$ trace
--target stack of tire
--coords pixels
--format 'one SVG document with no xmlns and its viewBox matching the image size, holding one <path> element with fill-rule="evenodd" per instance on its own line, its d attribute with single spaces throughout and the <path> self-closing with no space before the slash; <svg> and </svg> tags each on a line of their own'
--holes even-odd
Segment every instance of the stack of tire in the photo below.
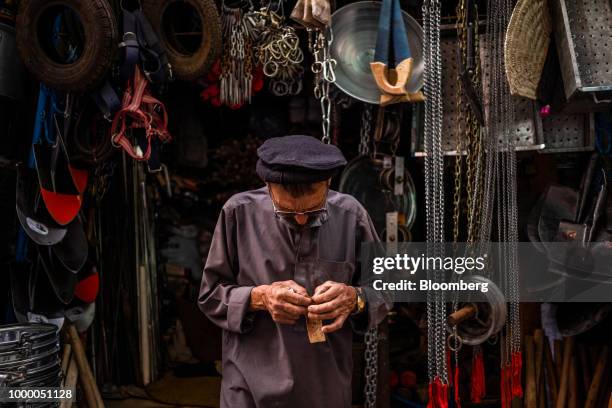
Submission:
<svg viewBox="0 0 612 408">
<path fill-rule="evenodd" d="M 60 346 L 56 325 L 33 323 L 14 325 L 0 326 L 0 387 L 22 388 L 41 387 L 59 387 L 61 383 L 61 365 L 59 356 Z M 56 402 L 40 403 L 34 405 L 38 407 L 54 407 L 58 405 Z M 34 406 L 26 402 L 19 406 Z"/>
</svg>

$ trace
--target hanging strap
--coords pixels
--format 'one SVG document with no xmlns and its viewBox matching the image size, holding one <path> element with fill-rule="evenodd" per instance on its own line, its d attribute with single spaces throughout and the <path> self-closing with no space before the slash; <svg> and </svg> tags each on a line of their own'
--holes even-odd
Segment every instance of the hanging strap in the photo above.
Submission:
<svg viewBox="0 0 612 408">
<path fill-rule="evenodd" d="M 123 99 L 123 107 L 114 117 L 111 128 L 113 146 L 123 148 L 126 153 L 136 160 L 147 161 L 151 158 L 152 140 L 156 138 L 163 143 L 172 140 L 167 128 L 168 118 L 164 104 L 149 93 L 147 80 L 137 66 L 133 80 L 128 83 Z M 141 128 L 144 132 L 144 140 L 140 139 L 135 147 L 128 138 L 127 131 Z"/>
<path fill-rule="evenodd" d="M 377 38 L 374 60 L 370 65 L 375 80 L 380 90 L 385 93 L 398 96 L 406 94 L 406 85 L 411 76 L 412 72 L 413 60 L 400 4 L 399 0 L 383 0 L 382 6 L 379 18 Z M 396 76 L 395 84 L 391 84 L 391 80 L 390 76 Z M 389 68 L 394 70 L 390 73 Z"/>
<path fill-rule="evenodd" d="M 111 121 L 114 115 L 121 107 L 121 102 L 116 92 L 113 88 L 109 81 L 107 79 L 99 90 L 92 94 L 92 98 L 99 109 L 102 113 L 105 119 Z"/>
<path fill-rule="evenodd" d="M 123 9 L 123 39 L 119 46 L 123 51 L 123 61 L 120 70 L 120 77 L 125 81 L 133 77 L 136 67 L 139 62 L 145 77 L 152 83 L 164 83 L 173 80 L 173 75 L 171 65 L 168 59 L 167 53 L 160 41 L 155 31 L 149 22 L 141 9 L 130 11 Z"/>
<path fill-rule="evenodd" d="M 161 83 L 173 80 L 173 75 L 170 62 L 169 62 L 165 48 L 162 45 L 153 28 L 147 19 L 142 10 L 138 9 L 134 14 L 137 20 L 137 37 L 141 47 L 140 59 L 144 74 L 151 83 Z"/>
<path fill-rule="evenodd" d="M 122 14 L 123 30 L 123 38 L 119 46 L 122 50 L 123 54 L 123 58 L 120 70 L 120 77 L 123 82 L 127 81 L 133 77 L 135 69 L 139 59 L 140 53 L 140 45 L 137 36 L 137 21 L 136 16 L 131 12 L 124 9 Z"/>
</svg>

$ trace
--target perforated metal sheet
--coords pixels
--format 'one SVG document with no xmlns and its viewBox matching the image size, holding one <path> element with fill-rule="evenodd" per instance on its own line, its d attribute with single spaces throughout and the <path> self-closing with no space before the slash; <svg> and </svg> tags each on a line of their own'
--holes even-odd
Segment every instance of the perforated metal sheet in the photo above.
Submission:
<svg viewBox="0 0 612 408">
<path fill-rule="evenodd" d="M 542 123 L 544 136 L 545 148 L 542 152 L 547 153 L 576 152 L 592 150 L 594 145 L 594 126 L 592 114 L 554 114 L 542 119 Z"/>
<path fill-rule="evenodd" d="M 456 53 L 456 37 L 451 35 L 441 37 L 441 46 L 443 73 L 442 84 L 443 114 L 443 150 L 446 155 L 456 155 L 457 141 L 459 130 L 457 124 L 458 118 L 456 93 L 458 69 Z M 515 105 L 516 119 L 515 124 L 516 150 L 533 150 L 542 149 L 544 145 L 541 140 L 541 125 L 533 101 L 521 98 L 515 98 Z M 424 156 L 423 147 L 422 132 L 417 132 L 418 136 L 413 146 L 418 146 L 414 156 Z M 482 65 L 485 73 L 488 72 L 486 53 L 486 48 L 481 36 L 480 49 Z M 488 78 L 486 74 L 483 78 L 483 91 L 485 98 L 488 93 Z"/>
<path fill-rule="evenodd" d="M 606 92 L 605 99 L 611 95 L 607 91 L 612 91 L 612 2 L 608 0 L 553 0 L 550 5 L 553 16 L 556 43 L 560 61 L 566 97 L 570 99 L 575 96 L 576 92 Z"/>
</svg>

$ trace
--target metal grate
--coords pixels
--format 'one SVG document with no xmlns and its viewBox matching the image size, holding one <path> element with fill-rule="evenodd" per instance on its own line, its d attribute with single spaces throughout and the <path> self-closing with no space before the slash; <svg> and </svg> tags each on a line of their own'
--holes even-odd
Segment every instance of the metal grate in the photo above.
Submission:
<svg viewBox="0 0 612 408">
<path fill-rule="evenodd" d="M 545 147 L 543 153 L 577 152 L 584 151 L 593 150 L 594 144 L 594 123 L 592 114 L 554 114 L 542 119 Z"/>
<path fill-rule="evenodd" d="M 443 119 L 443 149 L 446 155 L 456 155 L 458 128 L 457 124 L 458 118 L 456 93 L 458 69 L 456 53 L 456 45 L 457 41 L 455 36 L 442 36 L 441 41 L 441 47 L 443 71 L 442 86 L 443 108 L 444 112 Z M 523 98 L 514 98 L 515 104 L 516 119 L 515 124 L 516 150 L 537 150 L 545 147 L 541 141 L 541 125 L 534 102 Z M 485 64 L 487 60 L 485 47 L 481 37 L 480 54 L 484 72 L 483 81 L 483 91 L 485 98 L 488 93 L 488 68 Z M 412 143 L 416 147 L 415 156 L 423 156 L 423 136 L 421 132 L 417 132 L 417 140 Z"/>
<path fill-rule="evenodd" d="M 579 92 L 601 93 L 600 95 L 594 94 L 599 100 L 609 99 L 612 91 L 612 3 L 608 0 L 553 0 L 551 9 L 553 16 L 556 43 L 559 56 L 565 91 L 565 95 L 568 100 L 574 97 Z"/>
</svg>

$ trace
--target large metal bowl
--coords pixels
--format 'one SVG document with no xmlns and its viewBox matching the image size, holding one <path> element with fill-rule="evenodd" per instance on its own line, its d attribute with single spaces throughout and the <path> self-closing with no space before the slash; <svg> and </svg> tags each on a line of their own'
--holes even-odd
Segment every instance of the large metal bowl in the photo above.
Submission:
<svg viewBox="0 0 612 408">
<path fill-rule="evenodd" d="M 336 86 L 350 96 L 361 101 L 378 105 L 381 94 L 375 82 L 370 69 L 370 63 L 373 62 L 376 43 L 381 3 L 372 1 L 362 1 L 347 5 L 339 9 L 332 15 L 331 24 L 333 36 L 330 53 L 337 62 L 336 71 Z M 422 53 L 423 41 L 423 33 L 422 28 L 415 19 L 405 12 L 402 12 L 404 19 L 410 47 L 414 61 L 412 76 L 406 87 L 407 91 L 414 93 L 422 89 L 424 65 Z"/>
</svg>

